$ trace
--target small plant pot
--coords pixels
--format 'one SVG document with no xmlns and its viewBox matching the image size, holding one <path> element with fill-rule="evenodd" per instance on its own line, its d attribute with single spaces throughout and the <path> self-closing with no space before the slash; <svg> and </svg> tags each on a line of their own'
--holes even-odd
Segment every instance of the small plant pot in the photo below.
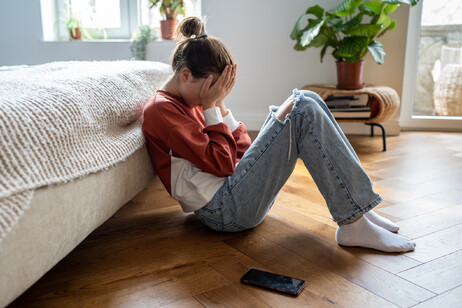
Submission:
<svg viewBox="0 0 462 308">
<path fill-rule="evenodd" d="M 82 36 L 80 28 L 75 28 L 74 31 L 71 29 L 69 31 L 70 38 L 73 40 L 81 40 L 82 38 Z"/>
<path fill-rule="evenodd" d="M 338 80 L 337 88 L 342 89 L 352 90 L 364 88 L 365 84 L 363 82 L 363 74 L 364 60 L 359 60 L 358 62 L 352 63 L 344 61 L 336 61 L 337 69 L 337 82 Z"/>
<path fill-rule="evenodd" d="M 178 23 L 178 20 L 176 19 L 168 19 L 166 20 L 162 20 L 160 21 L 161 29 L 161 35 L 162 39 L 166 40 L 170 40 L 173 38 L 173 34 Z"/>
</svg>

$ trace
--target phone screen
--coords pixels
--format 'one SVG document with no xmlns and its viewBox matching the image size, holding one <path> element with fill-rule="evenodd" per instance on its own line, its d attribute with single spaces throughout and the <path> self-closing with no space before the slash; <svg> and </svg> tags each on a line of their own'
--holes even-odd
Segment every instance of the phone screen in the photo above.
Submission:
<svg viewBox="0 0 462 308">
<path fill-rule="evenodd" d="M 305 286 L 305 282 L 306 281 L 302 280 L 264 271 L 256 269 L 251 269 L 241 278 L 241 282 L 244 283 L 269 289 L 281 292 L 292 295 L 298 295 L 302 291 Z"/>
</svg>

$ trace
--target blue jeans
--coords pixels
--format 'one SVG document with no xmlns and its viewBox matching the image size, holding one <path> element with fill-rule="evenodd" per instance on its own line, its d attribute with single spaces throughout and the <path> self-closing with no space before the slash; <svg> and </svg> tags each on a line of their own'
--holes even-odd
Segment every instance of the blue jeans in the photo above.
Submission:
<svg viewBox="0 0 462 308">
<path fill-rule="evenodd" d="M 283 122 L 275 117 L 275 111 L 279 108 L 271 105 L 269 114 L 257 138 L 246 152 L 233 173 L 216 193 L 210 202 L 194 213 L 208 226 L 217 231 L 239 231 L 255 227 L 261 223 L 273 204 L 279 192 L 292 173 L 298 158 L 302 160 L 324 198 L 334 220 L 340 225 L 353 221 L 380 203 L 383 199 L 372 190 L 372 182 L 362 167 L 356 153 L 343 133 L 323 100 L 314 92 L 294 89 L 293 94 L 295 101 L 294 106 Z"/>
</svg>

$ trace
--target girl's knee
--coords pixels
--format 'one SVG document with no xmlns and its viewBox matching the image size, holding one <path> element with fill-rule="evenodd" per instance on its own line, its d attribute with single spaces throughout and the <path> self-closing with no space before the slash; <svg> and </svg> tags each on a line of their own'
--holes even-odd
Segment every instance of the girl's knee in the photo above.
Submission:
<svg viewBox="0 0 462 308">
<path fill-rule="evenodd" d="M 297 105 L 297 109 L 298 109 L 305 113 L 313 114 L 324 113 L 324 110 L 320 102 L 310 96 L 305 96 L 304 94 L 300 100 Z"/>
<path fill-rule="evenodd" d="M 301 90 L 304 92 L 302 92 L 303 96 L 311 99 L 322 107 L 325 107 L 326 105 L 325 101 L 316 93 L 312 91 L 305 90 Z"/>
<path fill-rule="evenodd" d="M 316 101 L 319 102 L 323 102 L 322 98 L 315 92 L 308 90 L 300 90 L 300 93 L 304 95 L 303 96 L 311 98 Z"/>
</svg>

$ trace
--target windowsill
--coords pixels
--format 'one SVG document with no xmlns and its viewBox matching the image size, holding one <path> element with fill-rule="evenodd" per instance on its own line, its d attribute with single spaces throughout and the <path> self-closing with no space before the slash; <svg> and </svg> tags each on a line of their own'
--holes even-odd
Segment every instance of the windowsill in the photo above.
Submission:
<svg viewBox="0 0 462 308">
<path fill-rule="evenodd" d="M 49 44 L 50 43 L 55 43 L 60 44 L 64 43 L 79 44 L 85 44 L 89 43 L 91 44 L 112 43 L 131 43 L 131 39 L 103 39 L 101 40 L 42 40 L 41 43 Z M 150 44 L 176 44 L 176 41 L 172 40 L 166 40 L 158 39 L 147 43 Z"/>
</svg>

